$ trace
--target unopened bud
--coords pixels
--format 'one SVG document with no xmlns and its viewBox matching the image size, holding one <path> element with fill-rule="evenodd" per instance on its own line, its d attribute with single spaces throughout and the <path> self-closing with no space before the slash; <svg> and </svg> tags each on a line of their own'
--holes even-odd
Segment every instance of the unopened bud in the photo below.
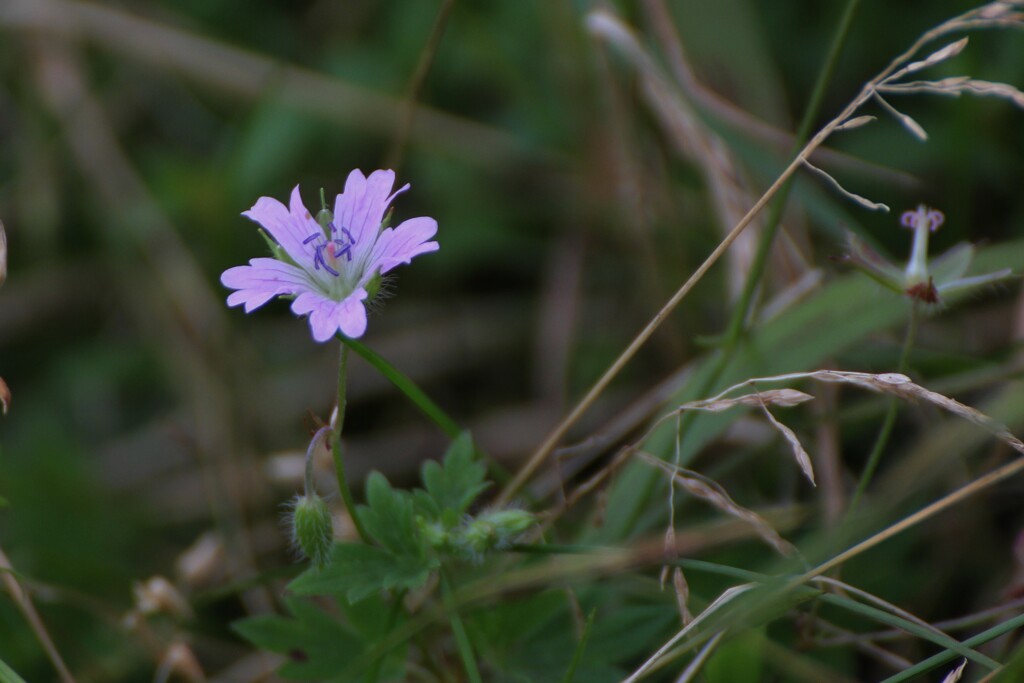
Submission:
<svg viewBox="0 0 1024 683">
<path fill-rule="evenodd" d="M 448 546 L 451 540 L 448 532 L 442 524 L 438 522 L 430 522 L 421 517 L 417 517 L 416 521 L 421 536 L 428 545 L 436 550 Z"/>
<path fill-rule="evenodd" d="M 302 496 L 297 499 L 293 514 L 293 538 L 296 545 L 318 570 L 329 564 L 331 548 L 333 541 L 333 524 L 329 509 L 325 501 L 314 493 L 309 496 Z"/>
<path fill-rule="evenodd" d="M 333 213 L 328 209 L 328 205 L 325 196 L 324 190 L 322 187 L 320 190 L 321 209 L 317 214 L 315 219 L 330 240 L 331 229 L 330 227 L 333 220 Z"/>
<path fill-rule="evenodd" d="M 495 548 L 499 549 L 508 547 L 514 540 L 518 536 L 534 523 L 534 517 L 528 512 L 517 509 L 508 509 L 482 512 L 479 516 L 468 521 L 462 530 L 460 537 L 460 545 L 477 556 Z"/>
</svg>

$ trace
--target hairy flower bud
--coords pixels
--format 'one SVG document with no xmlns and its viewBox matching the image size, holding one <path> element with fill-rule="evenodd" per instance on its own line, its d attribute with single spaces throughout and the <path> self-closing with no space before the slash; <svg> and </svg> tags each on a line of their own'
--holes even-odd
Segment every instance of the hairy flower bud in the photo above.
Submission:
<svg viewBox="0 0 1024 683">
<path fill-rule="evenodd" d="M 490 550 L 506 548 L 523 532 L 534 523 L 533 515 L 525 510 L 514 509 L 484 511 L 478 516 L 467 521 L 459 536 L 459 544 L 472 555 L 479 556 Z"/>
<path fill-rule="evenodd" d="M 417 517 L 416 522 L 420 533 L 422 537 L 431 548 L 440 549 L 447 547 L 450 543 L 451 539 L 447 529 L 441 523 L 428 521 L 422 517 Z"/>
<path fill-rule="evenodd" d="M 333 540 L 333 524 L 329 509 L 325 501 L 315 494 L 299 497 L 296 501 L 292 517 L 292 531 L 294 543 L 318 570 L 330 563 L 330 553 Z"/>
</svg>

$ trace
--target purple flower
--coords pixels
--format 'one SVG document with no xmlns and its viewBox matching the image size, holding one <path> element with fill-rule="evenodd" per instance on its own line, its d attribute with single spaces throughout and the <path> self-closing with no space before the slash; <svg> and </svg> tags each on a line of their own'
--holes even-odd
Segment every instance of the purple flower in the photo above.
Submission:
<svg viewBox="0 0 1024 683">
<path fill-rule="evenodd" d="M 321 343 L 339 332 L 353 339 L 364 334 L 368 322 L 364 302 L 377 289 L 379 276 L 420 254 L 436 251 L 439 247 L 437 241 L 428 241 L 436 234 L 437 222 L 430 217 L 416 217 L 403 222 L 395 228 L 381 229 L 385 213 L 394 197 L 408 189 L 408 184 L 391 193 L 396 175 L 390 170 L 376 170 L 367 178 L 358 170 L 352 170 L 347 179 L 344 192 L 336 197 L 333 217 L 326 211 L 321 225 L 303 205 L 297 185 L 292 192 L 288 208 L 274 198 L 261 197 L 250 210 L 242 214 L 261 225 L 275 242 L 275 258 L 253 258 L 248 265 L 230 268 L 221 275 L 221 283 L 235 291 L 226 298 L 229 306 L 244 305 L 247 314 L 279 295 L 294 297 L 290 308 L 297 315 L 308 315 L 313 338 Z"/>
<path fill-rule="evenodd" d="M 853 233 L 847 233 L 850 251 L 844 259 L 884 286 L 911 299 L 928 304 L 940 304 L 942 296 L 963 292 L 1016 277 L 1010 268 L 981 275 L 965 276 L 971 265 L 976 250 L 972 244 L 960 243 L 936 258 L 930 258 L 928 252 L 928 237 L 944 223 L 945 218 L 942 212 L 920 204 L 917 209 L 903 212 L 900 224 L 915 231 L 910 258 L 902 272 L 898 266 L 877 253 Z"/>
</svg>

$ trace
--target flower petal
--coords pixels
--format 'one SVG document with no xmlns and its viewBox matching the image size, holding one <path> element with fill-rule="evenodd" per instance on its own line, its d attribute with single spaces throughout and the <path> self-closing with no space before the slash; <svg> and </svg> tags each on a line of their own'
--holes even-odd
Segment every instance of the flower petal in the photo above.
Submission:
<svg viewBox="0 0 1024 683">
<path fill-rule="evenodd" d="M 261 197 L 250 210 L 246 211 L 242 215 L 260 224 L 297 264 L 311 263 L 316 245 L 304 242 L 310 235 L 322 233 L 322 230 L 301 200 L 299 185 L 293 189 L 290 199 L 290 208 L 272 197 Z"/>
<path fill-rule="evenodd" d="M 292 311 L 298 315 L 309 315 L 310 326 L 314 340 L 321 342 L 327 341 L 339 330 L 348 337 L 357 338 L 365 333 L 367 322 L 365 307 L 362 302 L 368 296 L 366 290 L 360 287 L 340 302 L 327 298 L 316 292 L 303 292 L 292 303 Z"/>
<path fill-rule="evenodd" d="M 405 221 L 396 228 L 387 228 L 379 237 L 366 267 L 366 275 L 372 277 L 378 270 L 382 274 L 403 263 L 407 264 L 417 255 L 438 250 L 440 245 L 435 241 L 427 241 L 437 233 L 437 222 L 431 217 L 417 217 Z"/>
<path fill-rule="evenodd" d="M 222 284 L 237 291 L 229 295 L 227 302 L 230 307 L 244 304 L 246 313 L 260 307 L 276 296 L 287 294 L 297 294 L 310 289 L 310 283 L 307 275 L 300 268 L 269 258 L 258 258 L 250 260 L 250 265 L 231 267 L 220 276 Z"/>
<path fill-rule="evenodd" d="M 407 184 L 391 195 L 395 179 L 394 170 L 375 170 L 367 179 L 358 169 L 351 172 L 347 179 L 344 193 L 337 196 L 335 206 L 335 223 L 349 231 L 355 243 L 352 250 L 352 261 L 357 267 L 366 264 L 365 257 L 369 254 L 377 238 L 380 225 L 388 206 L 396 195 L 409 188 Z"/>
</svg>

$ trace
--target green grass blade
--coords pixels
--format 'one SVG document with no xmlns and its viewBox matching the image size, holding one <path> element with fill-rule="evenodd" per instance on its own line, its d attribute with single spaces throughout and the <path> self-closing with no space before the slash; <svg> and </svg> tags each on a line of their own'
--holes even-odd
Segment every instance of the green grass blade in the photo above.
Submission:
<svg viewBox="0 0 1024 683">
<path fill-rule="evenodd" d="M 993 670 L 1001 667 L 1000 663 L 972 649 L 966 645 L 946 635 L 927 628 L 919 624 L 885 611 L 839 595 L 824 593 L 819 598 L 824 602 L 907 632 L 917 637 L 934 643 L 956 654 Z"/>
<path fill-rule="evenodd" d="M 572 683 L 577 669 L 587 645 L 593 623 L 596 613 L 596 609 L 592 609 L 584 626 L 580 639 L 574 652 L 573 657 L 567 670 L 562 680 L 562 683 Z"/>
<path fill-rule="evenodd" d="M 958 655 L 950 650 L 946 650 L 922 661 L 915 665 L 885 680 L 881 683 L 900 683 L 955 659 Z M 1024 626 L 1024 615 L 1019 615 L 963 642 L 964 646 L 974 647 L 988 642 L 1008 632 Z"/>
<path fill-rule="evenodd" d="M 23 679 L 0 658 L 0 683 L 25 683 L 24 679 Z"/>
</svg>

